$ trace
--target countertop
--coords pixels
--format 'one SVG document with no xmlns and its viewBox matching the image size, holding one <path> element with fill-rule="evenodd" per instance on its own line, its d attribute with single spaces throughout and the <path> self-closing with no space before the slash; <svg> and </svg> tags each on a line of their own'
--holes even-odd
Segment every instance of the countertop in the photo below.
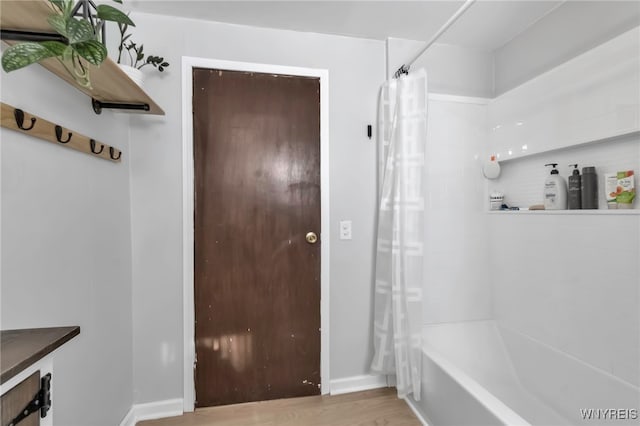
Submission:
<svg viewBox="0 0 640 426">
<path fill-rule="evenodd" d="M 4 383 L 28 367 L 44 357 L 80 333 L 80 326 L 70 326 L 68 327 L 60 327 L 25 329 L 7 330 L 0 331 L 1 336 L 0 349 L 0 384 Z"/>
</svg>

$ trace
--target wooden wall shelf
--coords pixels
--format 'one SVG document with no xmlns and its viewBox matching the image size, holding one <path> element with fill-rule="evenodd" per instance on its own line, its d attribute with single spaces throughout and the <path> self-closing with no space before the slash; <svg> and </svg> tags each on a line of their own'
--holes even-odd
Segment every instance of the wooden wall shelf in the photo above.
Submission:
<svg viewBox="0 0 640 426">
<path fill-rule="evenodd" d="M 79 86 L 55 58 L 50 58 L 40 62 L 41 65 L 71 85 L 92 98 L 105 103 L 117 103 L 134 104 L 145 103 L 149 105 L 149 111 L 135 110 L 120 110 L 122 111 L 158 115 L 164 115 L 164 111 L 134 82 L 123 72 L 115 62 L 108 58 L 98 67 L 88 64 L 87 65 L 90 70 L 92 89 Z M 53 6 L 46 0 L 29 1 L 13 0 L 1 0 L 0 5 L 0 28 L 5 29 L 55 33 L 47 21 L 48 16 L 55 12 Z M 10 43 L 16 42 L 4 41 Z"/>
</svg>

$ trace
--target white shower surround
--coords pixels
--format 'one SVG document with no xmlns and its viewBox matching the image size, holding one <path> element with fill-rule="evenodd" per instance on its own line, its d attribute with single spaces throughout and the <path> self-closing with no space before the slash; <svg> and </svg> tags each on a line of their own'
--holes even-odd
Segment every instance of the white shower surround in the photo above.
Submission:
<svg viewBox="0 0 640 426">
<path fill-rule="evenodd" d="M 519 332 L 501 327 L 493 320 L 430 325 L 424 328 L 424 347 L 423 400 L 415 404 L 427 413 L 429 421 L 436 425 L 552 425 L 557 426 L 583 423 L 581 409 L 636 409 L 640 396 L 638 388 Z M 638 424 L 630 412 L 629 418 L 617 420 L 612 423 L 623 425 Z"/>
<path fill-rule="evenodd" d="M 640 27 L 636 27 L 576 57 L 492 100 L 489 106 L 489 143 L 491 154 L 496 154 L 499 162 L 516 158 L 640 132 Z"/>
<path fill-rule="evenodd" d="M 637 315 L 640 291 L 640 270 L 636 260 L 640 257 L 640 214 L 622 216 L 611 214 L 589 215 L 492 215 L 487 213 L 488 184 L 481 176 L 479 160 L 496 151 L 498 140 L 490 134 L 498 110 L 519 114 L 526 123 L 528 111 L 536 115 L 536 110 L 527 106 L 527 96 L 515 96 L 516 91 L 490 101 L 430 94 L 428 210 L 427 233 L 431 232 L 432 244 L 426 248 L 425 319 L 422 402 L 414 403 L 433 424 L 581 424 L 580 408 L 618 408 L 638 409 L 639 394 L 637 360 L 639 327 Z M 553 122 L 553 135 L 577 135 L 577 143 L 625 133 L 625 146 L 610 145 L 636 156 L 640 138 L 634 128 L 638 121 L 626 112 L 639 106 L 614 83 L 610 92 L 600 90 L 593 96 L 577 85 L 573 94 L 560 84 L 568 78 L 578 79 L 589 69 L 565 66 L 549 72 L 545 81 L 554 82 L 554 72 L 564 73 L 557 86 L 534 83 L 537 91 L 555 91 L 580 106 L 570 120 Z M 589 103 L 605 100 L 608 112 L 620 101 L 618 127 L 597 127 L 598 122 L 589 123 L 594 132 L 576 134 L 576 122 L 589 119 Z M 604 45 L 602 52 L 628 48 L 637 28 Z M 616 270 L 609 280 L 604 265 L 611 264 L 621 255 L 629 270 Z M 589 151 L 600 151 L 603 161 L 607 161 L 608 143 L 589 145 Z M 567 147 L 549 145 L 548 138 L 528 153 Z M 541 131 L 530 126 L 516 126 L 521 135 L 530 128 L 533 134 Z M 594 227 L 599 230 L 580 243 L 580 236 Z M 601 347 L 589 343 L 589 336 L 606 341 Z M 580 247 L 594 248 L 573 255 L 571 251 Z M 624 80 L 636 88 L 638 76 Z M 584 270 L 574 276 L 581 259 Z M 539 155 L 518 161 L 541 160 Z M 615 424 L 633 424 L 633 418 Z M 581 64 L 584 58 L 578 57 L 572 63 Z M 574 148 L 580 154 L 588 147 Z M 606 247 L 620 249 L 617 255 Z M 508 98 L 511 108 L 503 108 Z M 549 255 L 559 260 L 549 263 Z M 584 54 L 593 59 L 594 51 Z M 563 259 L 570 260 L 571 271 Z M 507 163 L 516 168 L 520 162 Z M 519 93 L 527 92 L 524 84 Z"/>
</svg>

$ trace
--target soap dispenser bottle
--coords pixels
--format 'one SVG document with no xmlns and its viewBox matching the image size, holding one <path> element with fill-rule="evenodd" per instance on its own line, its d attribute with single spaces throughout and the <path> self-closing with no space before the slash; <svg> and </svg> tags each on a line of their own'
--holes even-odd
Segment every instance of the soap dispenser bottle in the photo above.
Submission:
<svg viewBox="0 0 640 426">
<path fill-rule="evenodd" d="M 557 163 L 551 163 L 544 166 L 553 166 L 550 174 L 545 181 L 544 190 L 544 204 L 545 210 L 567 210 L 567 190 L 566 183 L 563 178 L 559 175 L 559 171 L 556 169 Z"/>
<path fill-rule="evenodd" d="M 578 164 L 573 164 L 568 166 L 573 168 L 572 175 L 568 177 L 568 210 L 579 209 L 583 208 L 582 207 L 581 177 L 578 168 Z"/>
<path fill-rule="evenodd" d="M 589 167 L 583 167 L 582 170 L 581 189 L 582 195 L 582 203 L 581 205 L 582 209 L 598 209 L 598 205 L 597 178 L 596 169 L 593 165 Z"/>
</svg>

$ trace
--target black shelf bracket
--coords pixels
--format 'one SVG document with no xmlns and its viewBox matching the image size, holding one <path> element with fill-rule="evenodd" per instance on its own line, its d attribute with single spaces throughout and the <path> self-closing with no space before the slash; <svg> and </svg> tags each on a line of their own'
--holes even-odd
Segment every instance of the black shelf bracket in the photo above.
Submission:
<svg viewBox="0 0 640 426">
<path fill-rule="evenodd" d="M 150 107 L 148 103 L 132 103 L 110 102 L 103 102 L 92 98 L 92 105 L 93 109 L 96 114 L 101 114 L 102 109 L 114 109 L 131 110 L 146 111 L 150 111 Z"/>
<path fill-rule="evenodd" d="M 78 0 L 71 12 L 72 16 L 83 18 L 89 21 L 96 30 L 96 36 L 100 36 L 102 43 L 106 45 L 105 21 L 100 20 L 97 16 L 97 6 L 93 0 Z M 27 31 L 7 29 L 1 29 L 0 34 L 2 40 L 27 41 L 33 42 L 50 41 L 58 41 L 68 45 L 68 39 L 61 35 L 56 33 L 52 33 L 33 31 Z"/>
<path fill-rule="evenodd" d="M 65 44 L 68 44 L 68 40 L 63 36 L 59 34 L 55 33 L 51 33 L 31 31 L 27 31 L 7 29 L 0 29 L 0 37 L 2 40 L 25 41 L 35 42 L 42 41 L 58 41 Z"/>
</svg>

